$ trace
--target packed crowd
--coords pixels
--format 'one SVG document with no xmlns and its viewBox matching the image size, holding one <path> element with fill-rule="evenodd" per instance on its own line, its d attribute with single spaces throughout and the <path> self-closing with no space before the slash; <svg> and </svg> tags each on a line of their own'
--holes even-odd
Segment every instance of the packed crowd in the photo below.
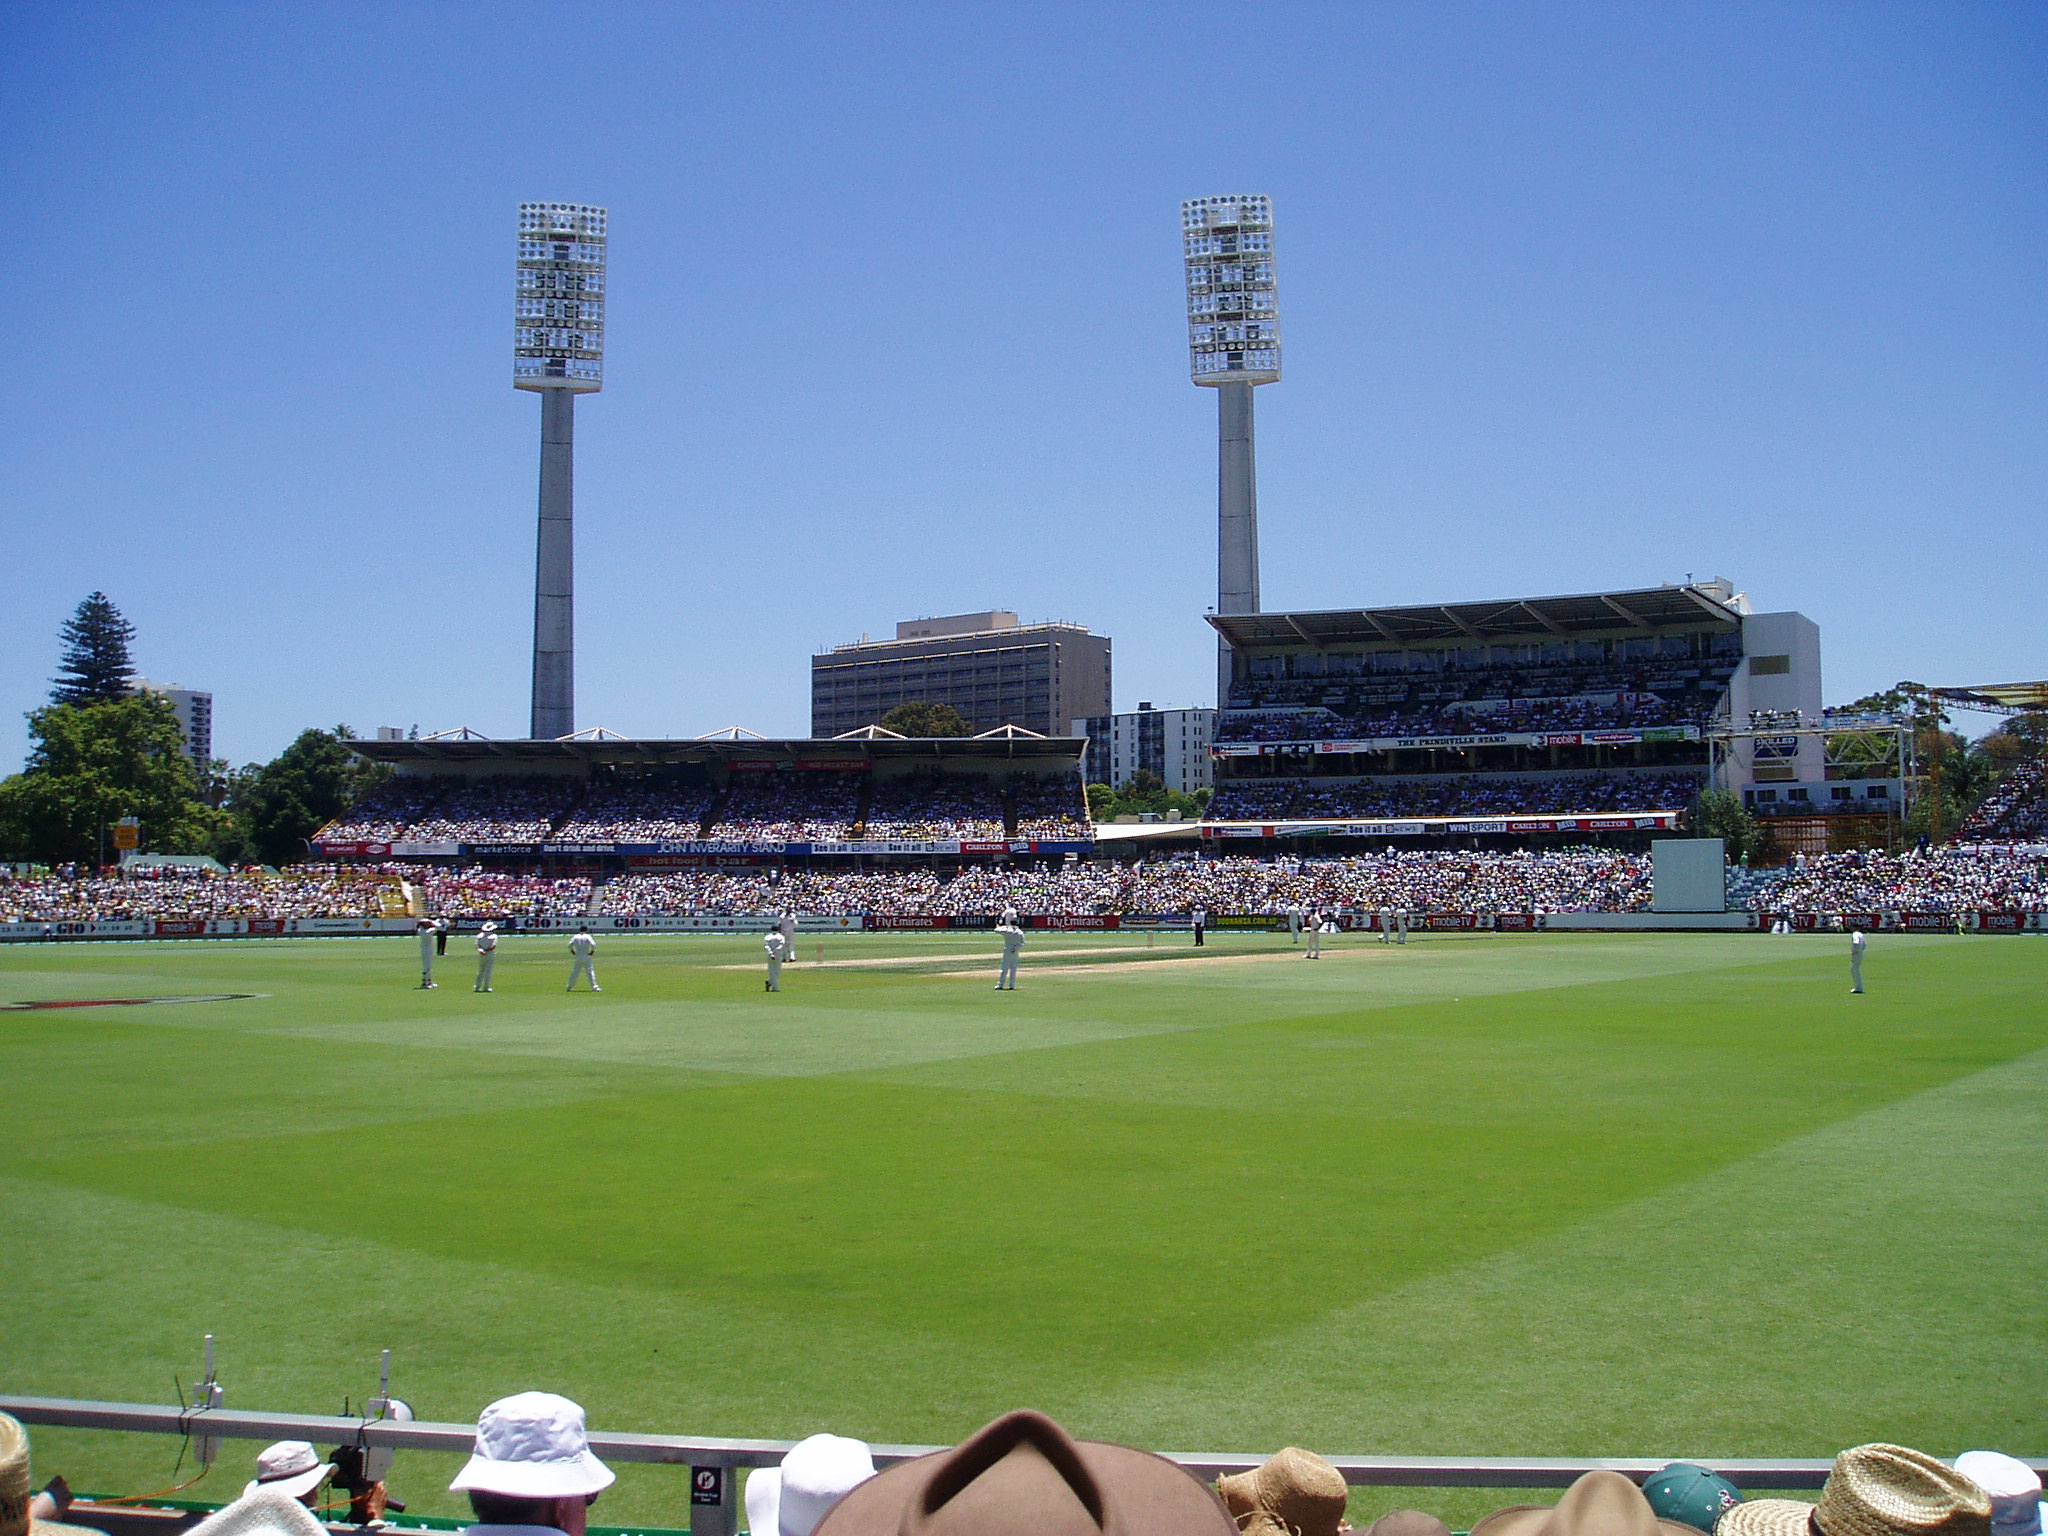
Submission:
<svg viewBox="0 0 2048 1536">
<path fill-rule="evenodd" d="M 556 917 L 585 915 L 589 910 L 593 882 L 588 877 L 550 877 L 499 872 L 473 867 L 459 870 L 426 870 L 415 873 L 415 885 L 430 915 L 456 917 Z"/>
<path fill-rule="evenodd" d="M 519 777 L 481 779 L 455 788 L 409 829 L 407 839 L 424 842 L 537 842 L 551 837 L 554 828 L 570 811 L 582 793 L 582 784 L 575 780 Z"/>
<path fill-rule="evenodd" d="M 686 871 L 636 873 L 599 886 L 594 910 L 611 915 L 764 916 L 790 911 L 823 915 L 992 915 L 1012 906 L 1024 912 L 1062 914 L 1228 912 L 1279 915 L 1294 907 L 1372 910 L 1389 905 L 1419 912 L 1622 912 L 1646 910 L 1651 896 L 1648 857 L 1583 847 L 1547 853 L 1390 853 L 1333 859 L 1194 858 L 1119 866 L 1074 865 L 1039 871 L 967 867 L 949 878 L 927 870 L 878 873 L 815 871 L 760 872 Z"/>
<path fill-rule="evenodd" d="M 857 817 L 869 776 L 864 773 L 819 771 L 783 774 L 748 774 L 736 776 L 711 834 L 717 840 L 736 842 L 802 842 L 842 839 Z"/>
<path fill-rule="evenodd" d="M 1874 851 L 1798 856 L 1775 878 L 1750 886 L 1742 899 L 1749 910 L 1761 912 L 1889 912 L 2048 911 L 2048 843 L 2026 846 L 1955 846 L 1895 855 Z"/>
<path fill-rule="evenodd" d="M 1081 787 L 1073 776 L 1051 775 L 1019 777 L 1012 781 L 1012 798 L 1015 820 L 1015 835 L 1020 838 L 1050 841 L 1084 840 L 1092 835 L 1090 819 Z"/>
<path fill-rule="evenodd" d="M 612 842 L 634 843 L 698 839 L 716 796 L 709 784 L 690 785 L 657 782 L 653 783 L 608 785 L 595 788 L 554 835 L 561 842 Z"/>
<path fill-rule="evenodd" d="M 1035 1411 L 1014 1409 L 959 1443 L 878 1469 L 867 1442 L 830 1433 L 812 1434 L 746 1477 L 743 1496 L 749 1536 L 935 1536 L 1021 1532 L 1047 1536 L 1341 1536 L 1353 1494 L 1340 1467 L 1312 1451 L 1289 1445 L 1255 1467 L 1208 1481 L 1166 1457 L 1113 1442 L 1074 1439 L 1059 1423 Z M 1473 1536 L 2041 1536 L 2042 1478 L 2028 1463 L 1997 1451 L 1970 1450 L 1949 1463 L 1904 1446 L 1868 1442 L 1835 1457 L 1815 1504 L 1778 1497 L 1746 1499 L 1741 1488 L 1703 1463 L 1680 1461 L 1632 1477 L 1603 1466 L 1584 1472 L 1549 1505 L 1511 1504 L 1472 1523 Z M 467 1496 L 475 1516 L 471 1536 L 579 1536 L 615 1474 L 592 1451 L 582 1407 L 553 1393 L 528 1391 L 491 1403 L 479 1416 L 471 1455 L 448 1487 Z M 325 1536 L 315 1513 L 339 1467 L 307 1441 L 283 1441 L 265 1448 L 240 1498 L 190 1529 L 190 1536 Z M 75 1507 L 62 1477 L 32 1495 L 27 1438 L 18 1421 L 0 1414 L 0 1536 L 94 1536 L 90 1527 L 55 1524 L 62 1517 L 91 1518 L 93 1505 Z M 1370 1523 L 1364 1536 L 1451 1536 L 1445 1522 L 1423 1511 L 1397 1508 Z M 380 1482 L 348 1485 L 353 1520 L 381 1516 L 388 1498 Z"/>
<path fill-rule="evenodd" d="M 1349 714 L 1325 707 L 1306 711 L 1226 710 L 1217 718 L 1218 741 L 1261 741 L 1402 738 L 1484 734 L 1610 730 L 1703 723 L 1711 707 L 1703 700 L 1675 703 L 1654 695 L 1635 695 L 1628 703 L 1573 697 L 1520 699 L 1491 707 L 1459 708 L 1422 708 Z"/>
<path fill-rule="evenodd" d="M 1232 780 L 1219 786 L 1204 815 L 1208 820 L 1268 820 L 1278 818 L 1355 817 L 1506 816 L 1582 812 L 1617 812 L 1682 809 L 1698 794 L 1704 783 L 1699 772 L 1662 771 L 1628 774 L 1526 775 L 1487 777 L 1461 775 L 1427 780 Z"/>
<path fill-rule="evenodd" d="M 145 870 L 126 874 L 58 873 L 28 878 L 0 877 L 0 923 L 151 920 L 161 921 L 315 917 L 377 917 L 399 908 L 403 898 L 394 901 L 402 872 L 398 868 L 302 864 L 276 875 L 250 870 L 221 873 L 182 869 Z"/>
<path fill-rule="evenodd" d="M 432 804 L 444 794 L 449 784 L 443 779 L 397 778 L 377 786 L 361 797 L 349 813 L 316 833 L 316 840 L 339 842 L 392 842 L 406 839 L 410 827 L 425 816 Z"/>
<path fill-rule="evenodd" d="M 1965 821 L 1960 835 L 1966 840 L 1992 842 L 2023 842 L 2048 841 L 2048 758 L 2035 757 L 2016 764 Z"/>
<path fill-rule="evenodd" d="M 1005 814 L 1001 787 L 995 780 L 982 776 L 918 773 L 875 781 L 862 832 L 868 839 L 997 841 L 1005 836 Z"/>
</svg>

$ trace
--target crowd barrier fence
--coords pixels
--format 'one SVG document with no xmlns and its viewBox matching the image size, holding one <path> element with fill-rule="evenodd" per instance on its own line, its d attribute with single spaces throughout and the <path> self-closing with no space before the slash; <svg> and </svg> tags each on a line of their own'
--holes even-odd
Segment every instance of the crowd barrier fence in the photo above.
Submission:
<svg viewBox="0 0 2048 1536">
<path fill-rule="evenodd" d="M 0 1409 L 29 1425 L 240 1440 L 301 1439 L 323 1444 L 467 1454 L 473 1447 L 473 1424 L 375 1419 L 53 1398 L 0 1393 Z M 1679 1447 L 1660 1455 L 1594 1458 L 1336 1455 L 1328 1457 L 1351 1486 L 1564 1488 L 1590 1470 L 1620 1471 L 1639 1483 L 1676 1459 L 1706 1464 L 1745 1490 L 1811 1490 L 1824 1484 L 1833 1458 L 1712 1458 Z M 738 1527 L 738 1470 L 779 1464 L 795 1441 L 592 1431 L 590 1449 L 607 1462 L 663 1464 L 690 1468 L 689 1501 L 693 1536 L 733 1536 Z M 1271 1453 L 1161 1452 L 1205 1480 L 1253 1469 Z M 882 1444 L 872 1447 L 877 1465 L 888 1465 L 942 1448 L 937 1446 Z M 2048 1461 L 2035 1461 L 2036 1471 L 2048 1470 Z"/>
</svg>

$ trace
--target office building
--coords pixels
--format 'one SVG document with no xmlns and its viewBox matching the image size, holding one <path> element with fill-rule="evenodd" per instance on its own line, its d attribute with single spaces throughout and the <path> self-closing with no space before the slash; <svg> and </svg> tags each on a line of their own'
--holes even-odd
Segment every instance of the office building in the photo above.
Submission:
<svg viewBox="0 0 2048 1536">
<path fill-rule="evenodd" d="M 212 696 L 210 692 L 191 690 L 153 683 L 143 678 L 137 678 L 133 686 L 136 693 L 147 693 L 163 698 L 171 705 L 183 735 L 186 754 L 203 774 L 212 761 Z"/>
<path fill-rule="evenodd" d="M 1061 622 L 1021 624 L 1015 612 L 991 611 L 898 623 L 894 639 L 843 644 L 812 657 L 812 734 L 823 739 L 874 724 L 898 704 L 920 701 L 953 705 L 978 733 L 1011 724 L 1048 736 L 1064 736 L 1073 720 L 1108 714 L 1111 696 L 1111 640 L 1079 625 Z"/>
<path fill-rule="evenodd" d="M 1087 782 L 1123 786 L 1140 769 L 1157 775 L 1170 790 L 1187 794 L 1212 783 L 1210 747 L 1217 711 L 1206 708 L 1156 710 L 1150 702 L 1140 702 L 1137 711 L 1074 720 L 1072 734 L 1089 738 L 1083 767 Z"/>
</svg>

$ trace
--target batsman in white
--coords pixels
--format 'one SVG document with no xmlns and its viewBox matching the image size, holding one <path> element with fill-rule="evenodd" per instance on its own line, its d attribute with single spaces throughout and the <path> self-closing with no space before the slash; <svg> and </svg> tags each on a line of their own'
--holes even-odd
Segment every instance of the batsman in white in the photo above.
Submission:
<svg viewBox="0 0 2048 1536">
<path fill-rule="evenodd" d="M 573 991 L 579 977 L 587 977 L 592 993 L 601 992 L 594 970 L 594 940 L 585 927 L 579 927 L 578 933 L 569 941 L 569 949 L 572 956 L 572 971 L 566 991 Z"/>
<path fill-rule="evenodd" d="M 436 987 L 433 977 L 433 967 L 436 951 L 437 927 L 433 920 L 422 917 L 419 921 L 417 928 L 420 949 L 421 973 L 420 989 L 432 989 Z"/>
<path fill-rule="evenodd" d="M 478 969 L 473 991 L 481 993 L 492 992 L 492 976 L 498 939 L 496 923 L 487 921 L 481 927 L 476 940 L 478 956 Z"/>
<path fill-rule="evenodd" d="M 1005 920 L 999 923 L 994 931 L 1002 937 L 1003 948 L 996 990 L 1015 990 L 1019 956 L 1025 937 L 1024 931 L 1011 914 L 1005 914 Z"/>
</svg>

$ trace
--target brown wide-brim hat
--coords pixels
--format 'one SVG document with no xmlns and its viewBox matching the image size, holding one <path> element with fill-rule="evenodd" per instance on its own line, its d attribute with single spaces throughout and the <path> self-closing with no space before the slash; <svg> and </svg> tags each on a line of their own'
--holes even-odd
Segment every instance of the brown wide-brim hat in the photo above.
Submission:
<svg viewBox="0 0 2048 1536">
<path fill-rule="evenodd" d="M 1448 1526 L 1436 1516 L 1417 1510 L 1395 1510 L 1381 1516 L 1365 1529 L 1364 1536 L 1451 1536 Z"/>
<path fill-rule="evenodd" d="M 955 1448 L 903 1462 L 854 1487 L 819 1523 L 813 1536 L 1236 1536 L 1236 1527 L 1213 1490 L 1177 1464 L 1147 1452 L 1106 1442 L 1077 1441 L 1043 1414 L 1021 1409 L 1000 1417 Z"/>
<path fill-rule="evenodd" d="M 1715 1536 L 1808 1536 L 1810 1527 L 1825 1536 L 1988 1536 L 1991 1525 L 1990 1498 L 1971 1480 L 1931 1456 L 1904 1447 L 1875 1443 L 1844 1450 L 1836 1459 L 1817 1505 L 1785 1499 L 1752 1499 L 1725 1512 L 1717 1523 Z"/>
<path fill-rule="evenodd" d="M 1303 1448 L 1287 1446 L 1254 1470 L 1218 1479 L 1217 1493 L 1241 1530 L 1252 1534 L 1255 1519 L 1262 1515 L 1289 1536 L 1335 1536 L 1345 1514 L 1349 1491 L 1341 1473 L 1329 1461 Z"/>
<path fill-rule="evenodd" d="M 1575 1480 L 1555 1506 L 1512 1506 L 1489 1514 L 1472 1527 L 1471 1536 L 1661 1536 L 1701 1536 L 1694 1526 L 1659 1518 L 1635 1482 L 1617 1472 L 1596 1469 Z"/>
</svg>

